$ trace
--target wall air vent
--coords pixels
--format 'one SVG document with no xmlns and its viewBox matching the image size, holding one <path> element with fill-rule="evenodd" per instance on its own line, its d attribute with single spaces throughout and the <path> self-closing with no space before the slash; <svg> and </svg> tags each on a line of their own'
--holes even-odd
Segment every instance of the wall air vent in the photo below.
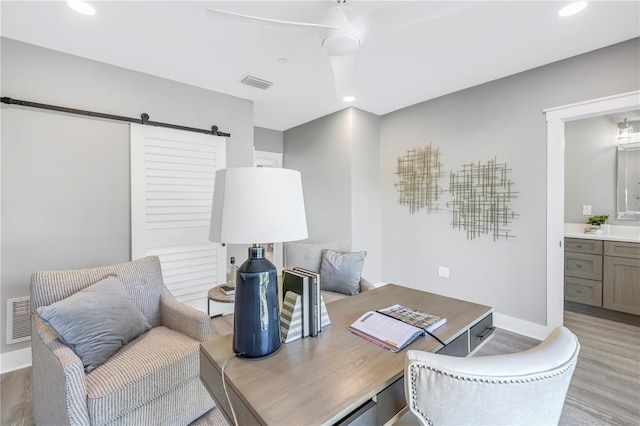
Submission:
<svg viewBox="0 0 640 426">
<path fill-rule="evenodd" d="M 7 299 L 7 344 L 10 344 L 27 341 L 31 340 L 30 304 L 30 296 L 11 299 Z"/>
<path fill-rule="evenodd" d="M 267 89 L 273 85 L 273 83 L 247 74 L 242 78 L 240 82 L 247 85 L 260 89 L 264 90 Z"/>
</svg>

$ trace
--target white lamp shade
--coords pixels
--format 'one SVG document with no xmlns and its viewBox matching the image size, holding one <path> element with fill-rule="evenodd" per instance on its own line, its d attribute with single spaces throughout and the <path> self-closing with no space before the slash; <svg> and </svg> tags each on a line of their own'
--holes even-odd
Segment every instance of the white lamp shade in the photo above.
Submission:
<svg viewBox="0 0 640 426">
<path fill-rule="evenodd" d="M 224 169 L 216 171 L 212 209 L 209 241 L 238 244 L 272 243 L 299 240 L 308 238 L 301 176 L 298 171 L 278 168 L 241 167 Z"/>
</svg>

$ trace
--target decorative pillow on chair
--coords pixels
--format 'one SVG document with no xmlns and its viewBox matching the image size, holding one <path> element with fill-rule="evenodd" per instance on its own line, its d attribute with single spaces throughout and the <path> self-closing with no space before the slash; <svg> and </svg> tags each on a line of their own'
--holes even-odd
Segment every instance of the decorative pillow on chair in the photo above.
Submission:
<svg viewBox="0 0 640 426">
<path fill-rule="evenodd" d="M 42 306 L 36 309 L 38 314 L 55 332 L 61 341 L 71 348 L 80 357 L 87 373 L 91 371 L 106 361 L 123 346 L 151 328 L 146 319 L 132 300 L 124 286 L 117 277 L 111 275 L 106 278 L 64 299 L 47 306 Z"/>
<path fill-rule="evenodd" d="M 367 251 L 342 253 L 325 248 L 322 252 L 322 256 L 320 268 L 321 289 L 351 295 L 357 294 L 360 290 L 360 281 L 364 260 L 367 254 Z"/>
</svg>

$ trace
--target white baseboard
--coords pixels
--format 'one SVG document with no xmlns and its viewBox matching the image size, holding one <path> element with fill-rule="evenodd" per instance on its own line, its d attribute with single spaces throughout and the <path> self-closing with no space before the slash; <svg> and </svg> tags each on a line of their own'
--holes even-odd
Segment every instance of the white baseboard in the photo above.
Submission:
<svg viewBox="0 0 640 426">
<path fill-rule="evenodd" d="M 9 352 L 4 353 L 0 354 L 0 374 L 2 374 L 31 366 L 32 361 L 31 348 L 26 348 L 20 350 Z"/>
<path fill-rule="evenodd" d="M 493 317 L 493 325 L 499 328 L 540 340 L 544 340 L 552 330 L 549 327 L 498 313 L 494 312 Z"/>
</svg>

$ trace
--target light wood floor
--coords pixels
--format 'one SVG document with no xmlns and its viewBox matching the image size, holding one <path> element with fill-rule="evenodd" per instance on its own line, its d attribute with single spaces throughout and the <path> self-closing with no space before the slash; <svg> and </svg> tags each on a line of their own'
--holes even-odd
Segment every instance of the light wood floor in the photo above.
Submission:
<svg viewBox="0 0 640 426">
<path fill-rule="evenodd" d="M 581 345 L 581 351 L 562 414 L 560 425 L 640 425 L 640 327 L 572 312 L 565 312 L 565 325 L 577 335 Z M 31 367 L 0 375 L 0 425 L 6 426 L 33 425 L 33 418 L 31 394 Z M 503 330 L 497 330 L 495 335 L 475 356 L 518 352 L 532 347 L 540 342 L 533 339 Z M 232 315 L 213 319 L 214 333 L 218 336 L 232 332 Z"/>
</svg>

